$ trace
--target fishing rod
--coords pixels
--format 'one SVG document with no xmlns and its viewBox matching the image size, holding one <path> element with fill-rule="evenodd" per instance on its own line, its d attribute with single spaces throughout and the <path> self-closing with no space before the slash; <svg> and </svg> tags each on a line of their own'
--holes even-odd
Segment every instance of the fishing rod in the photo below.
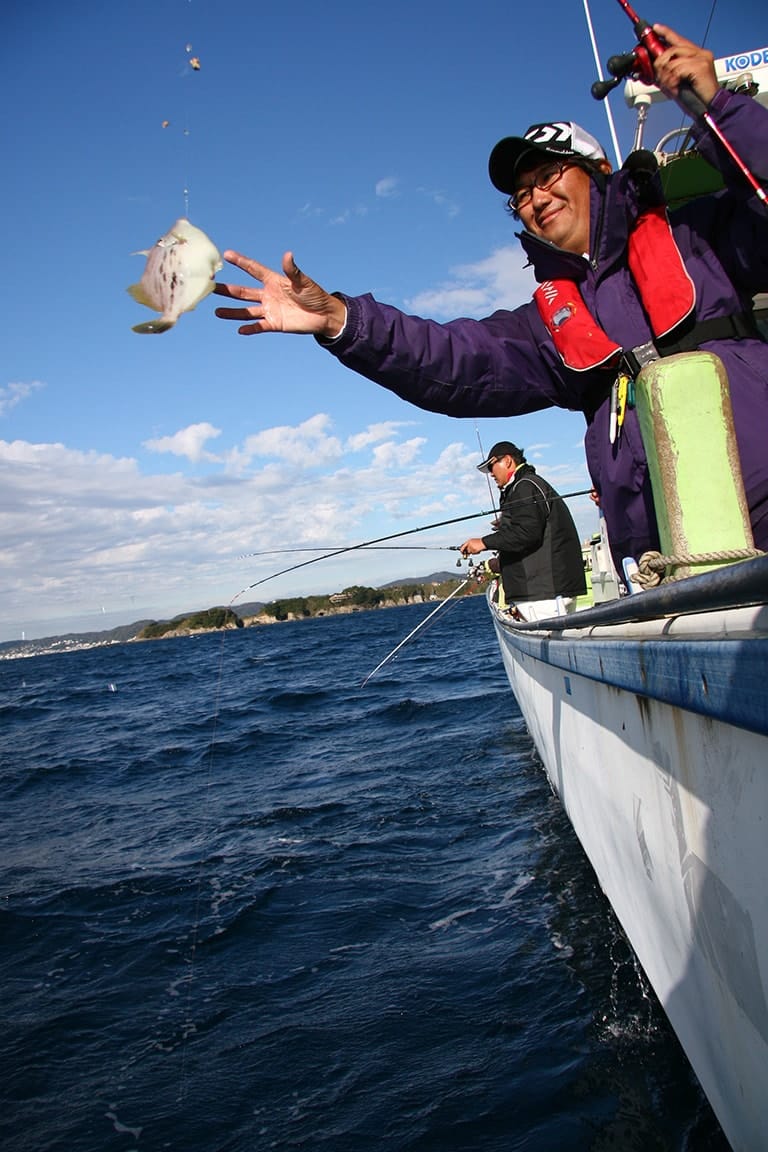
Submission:
<svg viewBox="0 0 768 1152">
<path fill-rule="evenodd" d="M 484 510 L 387 535 L 367 541 L 335 549 L 265 576 L 244 588 L 233 597 L 229 604 L 234 603 L 240 596 L 264 583 L 326 559 L 332 558 L 352 551 L 364 549 L 412 534 L 483 517 L 496 515 L 496 509 Z M 559 495 L 551 499 L 568 499 L 583 495 L 588 495 L 592 488 Z M 523 497 L 507 502 L 505 508 L 516 502 L 527 503 L 536 497 Z M 445 550 L 459 550 L 457 546 L 446 546 Z"/>
<path fill-rule="evenodd" d="M 289 547 L 285 548 L 272 548 L 267 550 L 251 552 L 239 555 L 235 558 L 239 560 L 249 558 L 277 554 L 315 552 L 323 551 L 320 547 Z M 359 545 L 360 549 L 367 546 L 369 550 L 457 550 L 459 546 L 437 545 L 433 546 L 425 545 L 389 545 L 375 546 Z M 343 546 L 331 546 L 326 543 L 325 548 L 332 547 L 343 550 Z"/>
<path fill-rule="evenodd" d="M 479 512 L 426 525 L 406 530 L 330 551 L 321 555 L 281 570 L 264 577 L 243 589 L 234 597 L 232 602 L 244 593 L 270 580 L 326 559 L 335 557 L 351 551 L 368 548 L 386 541 L 399 538 L 414 533 L 482 517 L 493 514 L 487 509 Z M 453 550 L 455 546 L 447 546 L 447 550 Z"/>
<path fill-rule="evenodd" d="M 607 62 L 607 68 L 614 79 L 607 81 L 596 81 L 591 88 L 593 98 L 601 100 L 623 79 L 629 76 L 649 86 L 656 86 L 653 63 L 665 50 L 668 46 L 647 21 L 639 17 L 627 0 L 618 0 L 619 5 L 631 21 L 638 43 L 632 51 L 623 55 L 611 56 Z M 708 112 L 707 107 L 687 82 L 682 82 L 678 88 L 677 99 L 692 117 L 701 119 L 720 143 L 764 206 L 768 208 L 768 195 Z"/>
<path fill-rule="evenodd" d="M 371 678 L 393 658 L 418 632 L 423 629 L 434 616 L 445 607 L 451 599 L 467 585 L 472 577 L 471 573 L 452 592 L 402 640 L 395 647 L 363 680 L 360 685 L 361 688 L 365 686 Z"/>
</svg>

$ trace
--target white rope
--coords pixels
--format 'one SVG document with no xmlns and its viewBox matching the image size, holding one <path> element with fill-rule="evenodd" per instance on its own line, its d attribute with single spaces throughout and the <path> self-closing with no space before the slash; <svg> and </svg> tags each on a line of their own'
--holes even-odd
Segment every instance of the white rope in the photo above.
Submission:
<svg viewBox="0 0 768 1152">
<path fill-rule="evenodd" d="M 700 565 L 718 563 L 727 563 L 755 558 L 763 554 L 759 549 L 746 549 L 717 551 L 695 554 L 684 554 L 666 555 L 653 551 L 644 552 L 639 561 L 637 572 L 632 574 L 631 580 L 645 590 L 663 583 L 688 578 L 681 575 L 671 574 L 664 576 L 666 569 L 688 565 Z"/>
</svg>

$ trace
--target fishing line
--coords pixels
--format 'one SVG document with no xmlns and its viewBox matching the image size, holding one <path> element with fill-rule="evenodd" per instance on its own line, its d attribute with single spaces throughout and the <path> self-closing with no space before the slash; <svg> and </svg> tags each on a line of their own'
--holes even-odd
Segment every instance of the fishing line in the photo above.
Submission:
<svg viewBox="0 0 768 1152">
<path fill-rule="evenodd" d="M 707 40 L 709 35 L 717 4 L 717 0 L 713 0 L 701 44 L 702 49 L 706 46 Z M 688 138 L 684 142 L 683 147 L 687 144 L 691 136 L 691 132 L 689 128 Z M 681 128 L 683 127 L 685 122 L 683 117 L 681 120 Z"/>
<path fill-rule="evenodd" d="M 421 526 L 329 551 L 321 555 L 280 570 L 263 577 L 242 589 L 233 597 L 228 606 L 231 607 L 241 596 L 264 583 L 326 559 L 332 558 L 352 551 L 366 549 L 378 544 L 422 531 L 426 531 L 487 516 L 497 516 L 497 509 L 485 510 Z M 592 488 L 563 494 L 558 494 L 550 499 L 564 500 L 590 494 Z M 517 497 L 507 502 L 508 506 L 518 503 L 529 503 L 535 500 L 534 496 L 528 497 Z M 445 546 L 445 550 L 458 550 L 458 546 Z"/>
<path fill-rule="evenodd" d="M 496 498 L 491 485 L 490 473 L 487 470 L 485 473 L 490 499 L 495 512 L 499 512 L 496 506 Z M 481 462 L 486 461 L 486 456 L 481 439 L 477 423 L 475 420 L 475 430 L 479 448 L 481 455 Z"/>
<path fill-rule="evenodd" d="M 318 552 L 323 550 L 319 547 L 284 547 L 282 548 L 273 548 L 263 551 L 250 552 L 236 556 L 238 560 L 261 556 L 286 553 Z M 425 545 L 407 545 L 375 546 L 368 547 L 360 544 L 361 548 L 365 547 L 369 550 L 458 550 L 460 546 L 444 545 L 429 546 Z M 331 546 L 325 543 L 324 548 L 335 548 L 342 551 L 345 546 Z"/>
<path fill-rule="evenodd" d="M 471 572 L 445 600 L 444 600 L 402 640 L 396 646 L 361 682 L 360 688 L 364 687 L 374 675 L 390 661 L 418 632 L 425 630 L 429 623 L 469 582 L 472 577 Z"/>
<path fill-rule="evenodd" d="M 266 576 L 246 587 L 236 594 L 230 602 L 230 606 L 243 594 L 264 583 L 281 575 L 287 574 L 320 561 L 353 551 L 367 548 L 385 541 L 399 538 L 414 533 L 482 517 L 493 513 L 485 510 L 479 512 L 406 530 L 352 545 L 332 550 L 322 555 L 281 570 Z M 446 546 L 446 550 L 452 550 L 455 546 Z"/>
<path fill-rule="evenodd" d="M 717 0 L 713 0 L 700 47 L 705 48 L 715 11 Z M 681 152 L 687 148 L 691 137 L 691 128 L 690 126 L 687 134 L 679 147 L 678 151 Z M 686 127 L 687 119 L 681 109 L 681 116 L 678 134 L 682 133 L 683 129 Z"/>
<path fill-rule="evenodd" d="M 181 101 L 181 127 L 172 119 L 173 113 L 169 109 L 169 118 L 162 121 L 162 127 L 166 132 L 170 128 L 174 136 L 179 130 L 183 139 L 178 149 L 179 165 L 183 180 L 182 192 L 184 204 L 184 217 L 189 219 L 190 203 L 190 182 L 189 177 L 191 164 L 190 147 L 191 128 L 190 97 L 191 93 L 188 84 L 201 69 L 201 62 L 198 56 L 193 55 L 194 50 L 191 35 L 188 35 L 184 48 L 184 55 L 181 79 L 183 94 Z M 191 34 L 190 22 L 188 18 L 186 32 Z"/>
<path fill-rule="evenodd" d="M 189 204 L 190 200 L 189 187 L 190 148 L 189 144 L 190 130 L 189 89 L 185 86 L 183 113 L 183 152 L 185 175 L 183 191 L 184 205 L 184 217 L 189 219 Z M 184 81 L 185 85 L 187 80 L 191 75 L 191 59 L 197 59 L 192 58 L 185 61 L 185 68 Z M 185 51 L 188 59 L 192 50 L 191 40 L 186 40 Z"/>
</svg>

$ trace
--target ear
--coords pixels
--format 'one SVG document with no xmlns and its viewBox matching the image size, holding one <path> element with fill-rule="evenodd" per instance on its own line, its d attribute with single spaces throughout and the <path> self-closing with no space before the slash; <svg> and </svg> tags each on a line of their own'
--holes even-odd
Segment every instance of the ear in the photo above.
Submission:
<svg viewBox="0 0 768 1152">
<path fill-rule="evenodd" d="M 607 175 L 612 172 L 612 166 L 609 160 L 607 158 L 599 161 L 599 171 Z"/>
</svg>

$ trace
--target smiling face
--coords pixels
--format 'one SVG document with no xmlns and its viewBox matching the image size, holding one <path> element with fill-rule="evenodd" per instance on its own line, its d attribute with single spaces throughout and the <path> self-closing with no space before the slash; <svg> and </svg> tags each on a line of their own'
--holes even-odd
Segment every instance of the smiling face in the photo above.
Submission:
<svg viewBox="0 0 768 1152">
<path fill-rule="evenodd" d="M 590 176 L 583 168 L 575 165 L 565 167 L 557 179 L 545 188 L 538 188 L 534 181 L 552 168 L 552 159 L 543 159 L 528 163 L 525 158 L 516 177 L 516 191 L 528 187 L 531 191 L 530 199 L 517 210 L 520 220 L 529 232 L 546 240 L 563 250 L 581 255 L 589 253 L 590 211 Z"/>
</svg>

